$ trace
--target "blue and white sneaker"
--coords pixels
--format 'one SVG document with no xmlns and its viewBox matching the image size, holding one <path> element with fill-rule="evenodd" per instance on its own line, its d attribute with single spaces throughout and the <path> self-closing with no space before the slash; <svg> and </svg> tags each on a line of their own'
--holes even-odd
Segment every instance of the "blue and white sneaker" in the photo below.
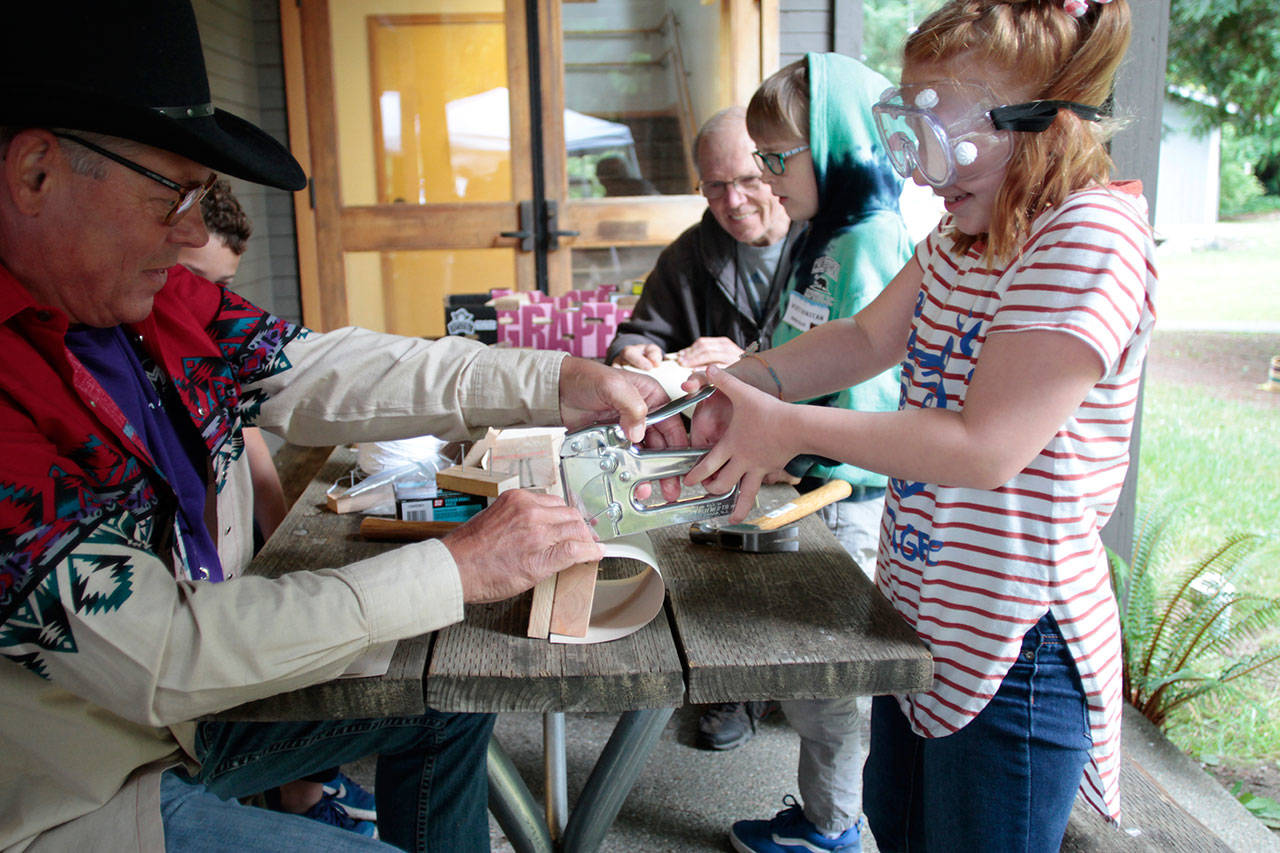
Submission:
<svg viewBox="0 0 1280 853">
<path fill-rule="evenodd" d="M 861 853 L 860 830 L 857 824 L 835 838 L 825 837 L 804 815 L 800 805 L 789 793 L 783 800 L 787 807 L 770 820 L 749 820 L 736 822 L 732 827 L 730 838 L 733 848 L 740 853 L 837 853 Z"/>
<path fill-rule="evenodd" d="M 355 819 L 328 794 L 324 794 L 317 803 L 300 816 L 338 827 L 372 839 L 378 838 L 376 825 L 375 821 Z"/>
<path fill-rule="evenodd" d="M 377 816 L 374 796 L 340 771 L 333 780 L 324 784 L 323 789 L 325 796 L 331 799 L 351 817 L 357 820 L 376 821 Z"/>
</svg>

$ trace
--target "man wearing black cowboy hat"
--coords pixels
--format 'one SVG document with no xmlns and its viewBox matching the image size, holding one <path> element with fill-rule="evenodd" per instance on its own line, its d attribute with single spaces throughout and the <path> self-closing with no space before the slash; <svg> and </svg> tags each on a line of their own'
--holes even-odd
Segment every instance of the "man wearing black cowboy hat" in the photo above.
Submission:
<svg viewBox="0 0 1280 853">
<path fill-rule="evenodd" d="M 655 382 L 560 354 L 491 350 L 457 338 L 433 343 L 349 329 L 317 334 L 268 314 L 175 264 L 178 250 L 207 240 L 198 202 L 218 171 L 288 190 L 304 187 L 304 175 L 288 152 L 258 128 L 211 106 L 195 19 L 182 0 L 142 0 L 130 3 L 14 4 L 0 37 L 0 481 L 0 849 L 346 849 L 379 843 L 280 813 L 238 806 L 234 798 L 368 754 L 379 753 L 377 793 L 381 837 L 404 849 L 470 850 L 487 848 L 484 757 L 491 717 L 429 713 L 418 718 L 293 724 L 214 724 L 194 721 L 249 700 L 333 678 L 370 645 L 425 633 L 461 619 L 464 602 L 505 599 L 559 569 L 601 554 L 580 514 L 552 498 L 513 492 L 442 541 L 418 543 L 355 564 L 273 580 L 236 576 L 250 555 L 252 503 L 240 429 L 251 422 L 305 445 L 431 434 L 460 438 L 488 425 L 564 422 L 571 427 L 619 414 L 638 440 L 647 406 L 666 400 Z M 682 440 L 663 426 L 663 442 Z"/>
</svg>

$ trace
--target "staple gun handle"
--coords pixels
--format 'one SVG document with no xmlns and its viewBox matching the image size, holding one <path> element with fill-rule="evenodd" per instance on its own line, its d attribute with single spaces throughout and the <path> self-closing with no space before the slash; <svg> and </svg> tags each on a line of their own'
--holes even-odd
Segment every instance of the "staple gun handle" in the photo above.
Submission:
<svg viewBox="0 0 1280 853">
<path fill-rule="evenodd" d="M 697 391 L 674 400 L 648 414 L 645 419 L 646 427 L 666 419 L 696 405 L 710 396 L 718 389 L 713 385 L 707 385 Z"/>
</svg>

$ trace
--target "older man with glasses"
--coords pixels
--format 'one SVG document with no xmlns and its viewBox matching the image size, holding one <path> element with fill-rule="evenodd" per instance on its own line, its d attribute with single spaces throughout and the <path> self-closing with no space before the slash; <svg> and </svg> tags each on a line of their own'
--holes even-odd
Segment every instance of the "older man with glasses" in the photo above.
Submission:
<svg viewBox="0 0 1280 853">
<path fill-rule="evenodd" d="M 408 545 L 353 564 L 275 578 L 240 577 L 252 550 L 251 487 L 242 429 L 255 423 L 299 444 L 321 445 L 431 434 L 461 439 L 486 426 L 561 424 L 574 427 L 619 414 L 632 440 L 642 439 L 644 413 L 668 399 L 654 380 L 558 353 L 491 349 L 460 338 L 431 342 L 350 328 L 317 333 L 263 311 L 231 291 L 176 264 L 180 250 L 201 247 L 209 237 L 199 207 L 217 172 L 290 191 L 305 188 L 307 178 L 288 150 L 262 130 L 212 105 L 194 14 L 186 0 L 10 4 L 0 36 L 0 436 L 0 850 L 388 850 L 388 844 L 297 816 L 239 805 L 238 798 L 367 755 L 377 755 L 378 833 L 404 850 L 487 850 L 485 753 L 493 717 L 432 712 L 402 718 L 226 724 L 201 718 L 250 701 L 334 678 L 370 646 L 427 633 L 462 619 L 465 603 L 501 600 L 574 563 L 600 558 L 601 548 L 578 511 L 551 497 L 516 489 L 442 540 Z M 663 443 L 682 444 L 679 427 L 657 425 Z"/>
<path fill-rule="evenodd" d="M 695 368 L 733 363 L 749 345 L 767 349 L 778 318 L 778 304 L 790 271 L 788 255 L 802 226 L 793 225 L 766 183 L 752 156 L 754 146 L 746 130 L 744 108 L 734 106 L 714 114 L 701 128 L 693 144 L 694 160 L 699 173 L 699 190 L 709 205 L 704 217 L 664 250 L 646 281 L 632 317 L 621 325 L 606 354 L 609 363 L 647 369 L 656 368 L 669 353 L 683 367 Z"/>
<path fill-rule="evenodd" d="M 743 107 L 731 107 L 714 114 L 700 129 L 692 148 L 699 175 L 699 189 L 709 207 L 703 218 L 664 250 L 646 281 L 632 317 L 621 325 L 607 352 L 607 362 L 644 369 L 657 368 L 669 353 L 683 367 L 698 369 L 735 362 L 747 347 L 767 349 L 779 320 L 778 305 L 790 274 L 790 252 L 804 225 L 794 224 L 761 176 L 761 168 L 753 157 L 754 144 L 747 132 Z M 718 703 L 704 708 L 695 742 L 701 749 L 726 750 L 740 746 L 753 737 L 757 721 L 775 707 L 776 703 Z"/>
</svg>

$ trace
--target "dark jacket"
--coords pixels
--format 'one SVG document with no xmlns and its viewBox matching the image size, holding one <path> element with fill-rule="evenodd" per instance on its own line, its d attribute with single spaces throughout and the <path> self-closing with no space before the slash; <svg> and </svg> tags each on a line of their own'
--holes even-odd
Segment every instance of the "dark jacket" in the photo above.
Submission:
<svg viewBox="0 0 1280 853">
<path fill-rule="evenodd" d="M 744 348 L 757 341 L 762 349 L 767 348 L 778 319 L 777 303 L 790 273 L 788 256 L 803 225 L 792 223 L 778 264 L 784 267 L 774 278 L 774 288 L 769 296 L 767 313 L 763 325 L 756 322 L 742 289 L 737 287 L 735 252 L 736 241 L 722 229 L 708 209 L 698 224 L 692 226 L 663 251 L 647 279 L 631 318 L 621 324 L 607 351 L 606 362 L 610 364 L 627 345 L 655 343 L 666 352 L 674 352 L 691 344 L 701 336 L 725 336 Z"/>
</svg>

